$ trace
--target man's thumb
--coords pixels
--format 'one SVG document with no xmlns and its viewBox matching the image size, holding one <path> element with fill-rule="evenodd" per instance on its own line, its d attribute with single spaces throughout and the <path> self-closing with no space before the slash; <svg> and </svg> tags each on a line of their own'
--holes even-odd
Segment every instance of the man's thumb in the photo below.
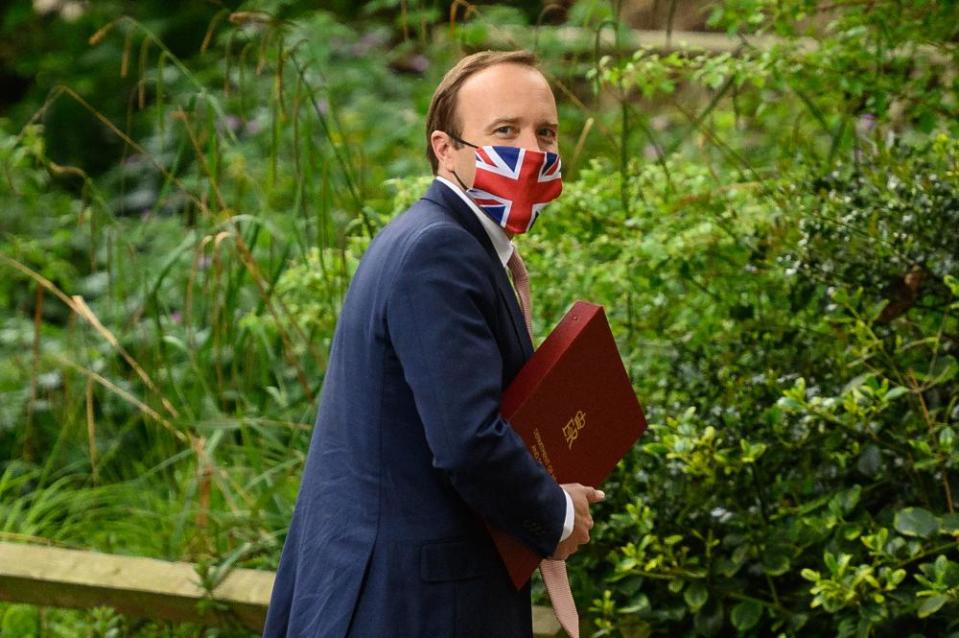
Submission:
<svg viewBox="0 0 959 638">
<path fill-rule="evenodd" d="M 593 489 L 592 490 L 587 498 L 590 503 L 594 503 L 602 501 L 605 499 L 605 494 L 602 490 Z"/>
</svg>

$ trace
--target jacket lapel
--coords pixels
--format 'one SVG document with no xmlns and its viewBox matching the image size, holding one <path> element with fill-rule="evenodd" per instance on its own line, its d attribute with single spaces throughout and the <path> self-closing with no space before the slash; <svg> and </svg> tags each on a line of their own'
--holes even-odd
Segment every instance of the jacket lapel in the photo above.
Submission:
<svg viewBox="0 0 959 638">
<path fill-rule="evenodd" d="M 424 197 L 440 206 L 479 241 L 489 257 L 500 297 L 508 309 L 516 338 L 522 349 L 525 361 L 533 354 L 533 348 L 516 295 L 505 270 L 486 231 L 474 213 L 464 201 L 447 186 L 435 179 Z"/>
</svg>

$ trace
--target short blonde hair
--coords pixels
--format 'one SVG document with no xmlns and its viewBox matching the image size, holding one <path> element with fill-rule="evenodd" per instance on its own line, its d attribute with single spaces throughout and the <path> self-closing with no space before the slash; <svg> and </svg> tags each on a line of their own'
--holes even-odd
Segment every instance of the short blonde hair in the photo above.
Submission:
<svg viewBox="0 0 959 638">
<path fill-rule="evenodd" d="M 482 70 L 498 64 L 509 63 L 528 66 L 542 73 L 534 53 L 523 50 L 513 51 L 487 51 L 475 53 L 463 58 L 446 73 L 433 94 L 426 120 L 426 154 L 435 175 L 438 169 L 438 160 L 432 148 L 431 137 L 432 132 L 439 130 L 459 137 L 462 132 L 462 125 L 457 115 L 457 96 L 462 85 L 469 77 Z"/>
</svg>

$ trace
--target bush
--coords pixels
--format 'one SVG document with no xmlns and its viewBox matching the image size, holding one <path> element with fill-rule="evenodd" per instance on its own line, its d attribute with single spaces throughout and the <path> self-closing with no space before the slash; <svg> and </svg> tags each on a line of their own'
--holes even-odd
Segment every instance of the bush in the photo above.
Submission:
<svg viewBox="0 0 959 638">
<path fill-rule="evenodd" d="M 572 292 L 605 303 L 652 426 L 613 477 L 586 560 L 579 563 L 575 581 L 592 602 L 600 635 L 693 634 L 798 635 L 948 635 L 959 630 L 956 611 L 959 600 L 959 517 L 956 508 L 959 412 L 957 243 L 942 230 L 957 227 L 956 142 L 943 137 L 920 147 L 895 147 L 822 175 L 814 167 L 786 188 L 798 206 L 787 215 L 765 212 L 755 197 L 730 194 L 701 199 L 683 213 L 664 216 L 658 201 L 628 220 L 604 215 L 592 235 L 571 220 L 579 210 L 614 211 L 620 185 L 607 170 L 584 171 L 550 221 L 544 219 L 532 267 L 539 302 L 543 291 L 563 291 L 547 312 L 556 318 Z M 697 170 L 672 166 L 677 192 L 696 197 Z M 708 219 L 718 210 L 737 215 L 730 234 Z M 638 169 L 637 182 L 650 182 L 660 168 Z"/>
</svg>

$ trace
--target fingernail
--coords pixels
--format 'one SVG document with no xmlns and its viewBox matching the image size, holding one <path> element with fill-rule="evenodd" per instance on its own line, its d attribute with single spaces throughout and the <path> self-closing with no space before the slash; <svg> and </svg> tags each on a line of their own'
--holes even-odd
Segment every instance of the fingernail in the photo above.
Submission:
<svg viewBox="0 0 959 638">
<path fill-rule="evenodd" d="M 599 495 L 599 496 L 601 499 L 605 499 L 606 496 L 604 491 L 600 490 L 596 490 Z"/>
</svg>

